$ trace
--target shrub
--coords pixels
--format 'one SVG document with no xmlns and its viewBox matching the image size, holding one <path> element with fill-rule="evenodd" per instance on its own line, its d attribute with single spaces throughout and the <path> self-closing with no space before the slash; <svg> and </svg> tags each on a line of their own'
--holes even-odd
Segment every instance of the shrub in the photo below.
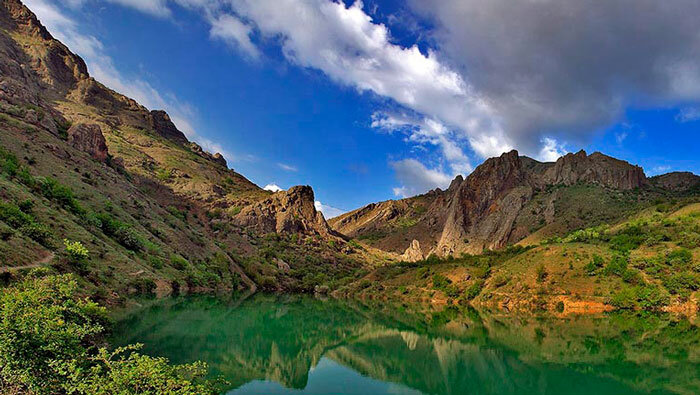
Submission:
<svg viewBox="0 0 700 395">
<path fill-rule="evenodd" d="M 110 353 L 105 349 L 95 347 L 101 340 L 106 320 L 106 310 L 94 303 L 78 295 L 78 284 L 71 275 L 35 277 L 36 270 L 22 282 L 0 294 L 0 388 L 11 393 L 51 394 L 66 393 L 81 395 L 98 394 L 179 394 L 188 395 L 216 393 L 212 387 L 204 381 L 207 366 L 200 362 L 188 365 L 169 365 L 167 359 L 144 356 L 135 352 L 140 346 L 127 346 Z"/>
<path fill-rule="evenodd" d="M 683 272 L 679 273 L 673 274 L 663 279 L 663 284 L 671 294 L 677 294 L 684 297 L 688 297 L 691 291 L 697 291 L 700 287 L 700 280 L 697 274 L 688 272 Z"/>
<path fill-rule="evenodd" d="M 465 290 L 464 297 L 467 301 L 472 300 L 478 296 L 481 292 L 483 287 L 483 281 L 476 281 L 470 286 Z"/>
<path fill-rule="evenodd" d="M 624 286 L 612 296 L 610 304 L 618 308 L 623 309 L 632 309 L 636 307 L 637 296 L 635 291 L 632 287 Z"/>
<path fill-rule="evenodd" d="M 544 282 L 548 274 L 543 264 L 539 264 L 536 270 L 536 278 L 537 282 Z"/>
<path fill-rule="evenodd" d="M 118 228 L 114 233 L 114 239 L 123 246 L 128 249 L 137 252 L 143 250 L 144 246 L 144 242 L 139 234 L 130 227 L 125 225 Z"/>
<path fill-rule="evenodd" d="M 44 225 L 35 223 L 31 223 L 20 228 L 20 232 L 43 246 L 47 247 L 51 247 L 52 245 L 51 241 L 52 235 L 51 231 Z"/>
<path fill-rule="evenodd" d="M 22 211 L 17 205 L 9 203 L 0 203 L 0 220 L 5 222 L 12 227 L 16 228 L 33 223 L 33 217 L 30 215 Z"/>
<path fill-rule="evenodd" d="M 16 286 L 7 290 L 0 295 L 0 351 L 0 381 L 38 393 L 54 393 L 65 379 L 57 367 L 68 363 L 77 357 L 86 355 L 87 351 L 86 346 L 102 331 L 105 318 L 105 311 L 94 303 L 77 296 L 78 284 L 71 275 L 45 277 L 40 279 L 27 279 Z"/>
<path fill-rule="evenodd" d="M 68 258 L 71 263 L 79 263 L 87 260 L 89 256 L 89 252 L 87 248 L 79 241 L 71 241 L 67 239 L 64 239 L 65 252 Z"/>
<path fill-rule="evenodd" d="M 433 275 L 432 280 L 433 284 L 433 288 L 439 290 L 444 290 L 447 286 L 451 284 L 451 280 L 450 280 L 445 276 L 441 274 L 437 273 Z"/>
<path fill-rule="evenodd" d="M 584 271 L 589 275 L 595 275 L 596 271 L 604 266 L 604 262 L 603 258 L 596 254 L 594 254 L 592 259 L 589 263 L 584 266 Z"/>
<path fill-rule="evenodd" d="M 45 177 L 40 184 L 40 192 L 48 199 L 54 201 L 75 214 L 80 215 L 84 214 L 85 210 L 81 207 L 75 198 L 73 192 L 69 187 L 62 185 L 56 180 L 50 177 Z"/>
<path fill-rule="evenodd" d="M 170 258 L 171 264 L 171 266 L 177 270 L 184 270 L 190 266 L 189 262 L 181 256 L 173 254 Z"/>
<path fill-rule="evenodd" d="M 689 250 L 684 248 L 681 248 L 676 250 L 672 251 L 667 254 L 666 259 L 667 263 L 675 267 L 681 267 L 685 268 L 691 263 L 693 258 L 692 254 Z"/>
</svg>

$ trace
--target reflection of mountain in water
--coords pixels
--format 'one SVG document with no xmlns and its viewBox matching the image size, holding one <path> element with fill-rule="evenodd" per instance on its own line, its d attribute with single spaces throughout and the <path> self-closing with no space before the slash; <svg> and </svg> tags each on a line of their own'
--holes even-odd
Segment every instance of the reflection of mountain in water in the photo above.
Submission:
<svg viewBox="0 0 700 395">
<path fill-rule="evenodd" d="M 389 316 L 379 311 L 333 301 L 322 302 L 311 298 L 259 296 L 235 306 L 210 298 L 194 298 L 160 301 L 121 320 L 116 329 L 116 343 L 143 342 L 146 352 L 167 357 L 178 364 L 202 359 L 210 365 L 214 374 L 223 376 L 236 387 L 255 379 L 273 380 L 292 388 L 306 388 L 309 370 L 324 356 L 372 378 L 399 383 L 426 393 L 445 394 L 480 393 L 631 393 L 633 388 L 649 391 L 696 393 L 700 390 L 700 334 L 697 327 L 685 321 L 674 322 L 656 317 L 619 316 L 571 319 L 480 316 L 472 312 L 452 314 L 449 319 L 402 314 Z M 442 323 L 436 327 L 431 326 L 428 321 Z"/>
</svg>

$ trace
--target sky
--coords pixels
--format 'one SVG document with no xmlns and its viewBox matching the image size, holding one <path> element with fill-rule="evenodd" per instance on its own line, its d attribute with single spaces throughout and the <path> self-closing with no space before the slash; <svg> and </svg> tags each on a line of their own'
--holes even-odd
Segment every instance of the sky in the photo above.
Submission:
<svg viewBox="0 0 700 395">
<path fill-rule="evenodd" d="M 165 109 L 180 129 L 209 151 L 223 153 L 231 168 L 271 191 L 306 183 L 314 188 L 318 207 L 328 218 L 372 202 L 411 196 L 437 187 L 445 188 L 456 175 L 467 175 L 485 159 L 513 149 L 542 161 L 551 161 L 568 152 L 599 151 L 642 166 L 649 177 L 674 170 L 700 173 L 700 39 L 697 27 L 700 5 L 696 0 L 661 2 L 654 0 L 457 0 L 364 0 L 23 0 L 53 35 L 86 60 L 91 75 L 106 85 L 133 98 L 150 109 Z"/>
</svg>

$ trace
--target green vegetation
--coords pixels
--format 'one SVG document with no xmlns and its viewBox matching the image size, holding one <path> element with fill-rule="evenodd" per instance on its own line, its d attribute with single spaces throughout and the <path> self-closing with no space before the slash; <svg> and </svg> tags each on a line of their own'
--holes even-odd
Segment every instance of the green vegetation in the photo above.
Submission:
<svg viewBox="0 0 700 395">
<path fill-rule="evenodd" d="M 85 394 L 197 394 L 216 393 L 211 385 L 205 382 L 206 366 L 201 363 L 175 366 L 169 365 L 167 359 L 150 357 L 136 353 L 138 345 L 119 348 L 111 352 L 99 345 L 107 323 L 105 309 L 79 295 L 77 282 L 69 275 L 48 275 L 42 272 L 35 272 L 26 279 L 10 288 L 4 289 L 0 297 L 0 388 L 11 393 L 53 394 L 58 393 Z"/>
</svg>

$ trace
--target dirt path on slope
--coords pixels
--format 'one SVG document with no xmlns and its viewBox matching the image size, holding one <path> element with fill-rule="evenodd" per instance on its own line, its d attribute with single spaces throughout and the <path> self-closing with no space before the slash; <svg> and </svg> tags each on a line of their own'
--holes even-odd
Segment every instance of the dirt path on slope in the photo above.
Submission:
<svg viewBox="0 0 700 395">
<path fill-rule="evenodd" d="M 40 260 L 34 263 L 20 266 L 8 267 L 0 267 L 0 273 L 11 272 L 34 268 L 35 268 L 47 265 L 56 255 L 52 252 L 50 250 L 48 255 Z"/>
</svg>

